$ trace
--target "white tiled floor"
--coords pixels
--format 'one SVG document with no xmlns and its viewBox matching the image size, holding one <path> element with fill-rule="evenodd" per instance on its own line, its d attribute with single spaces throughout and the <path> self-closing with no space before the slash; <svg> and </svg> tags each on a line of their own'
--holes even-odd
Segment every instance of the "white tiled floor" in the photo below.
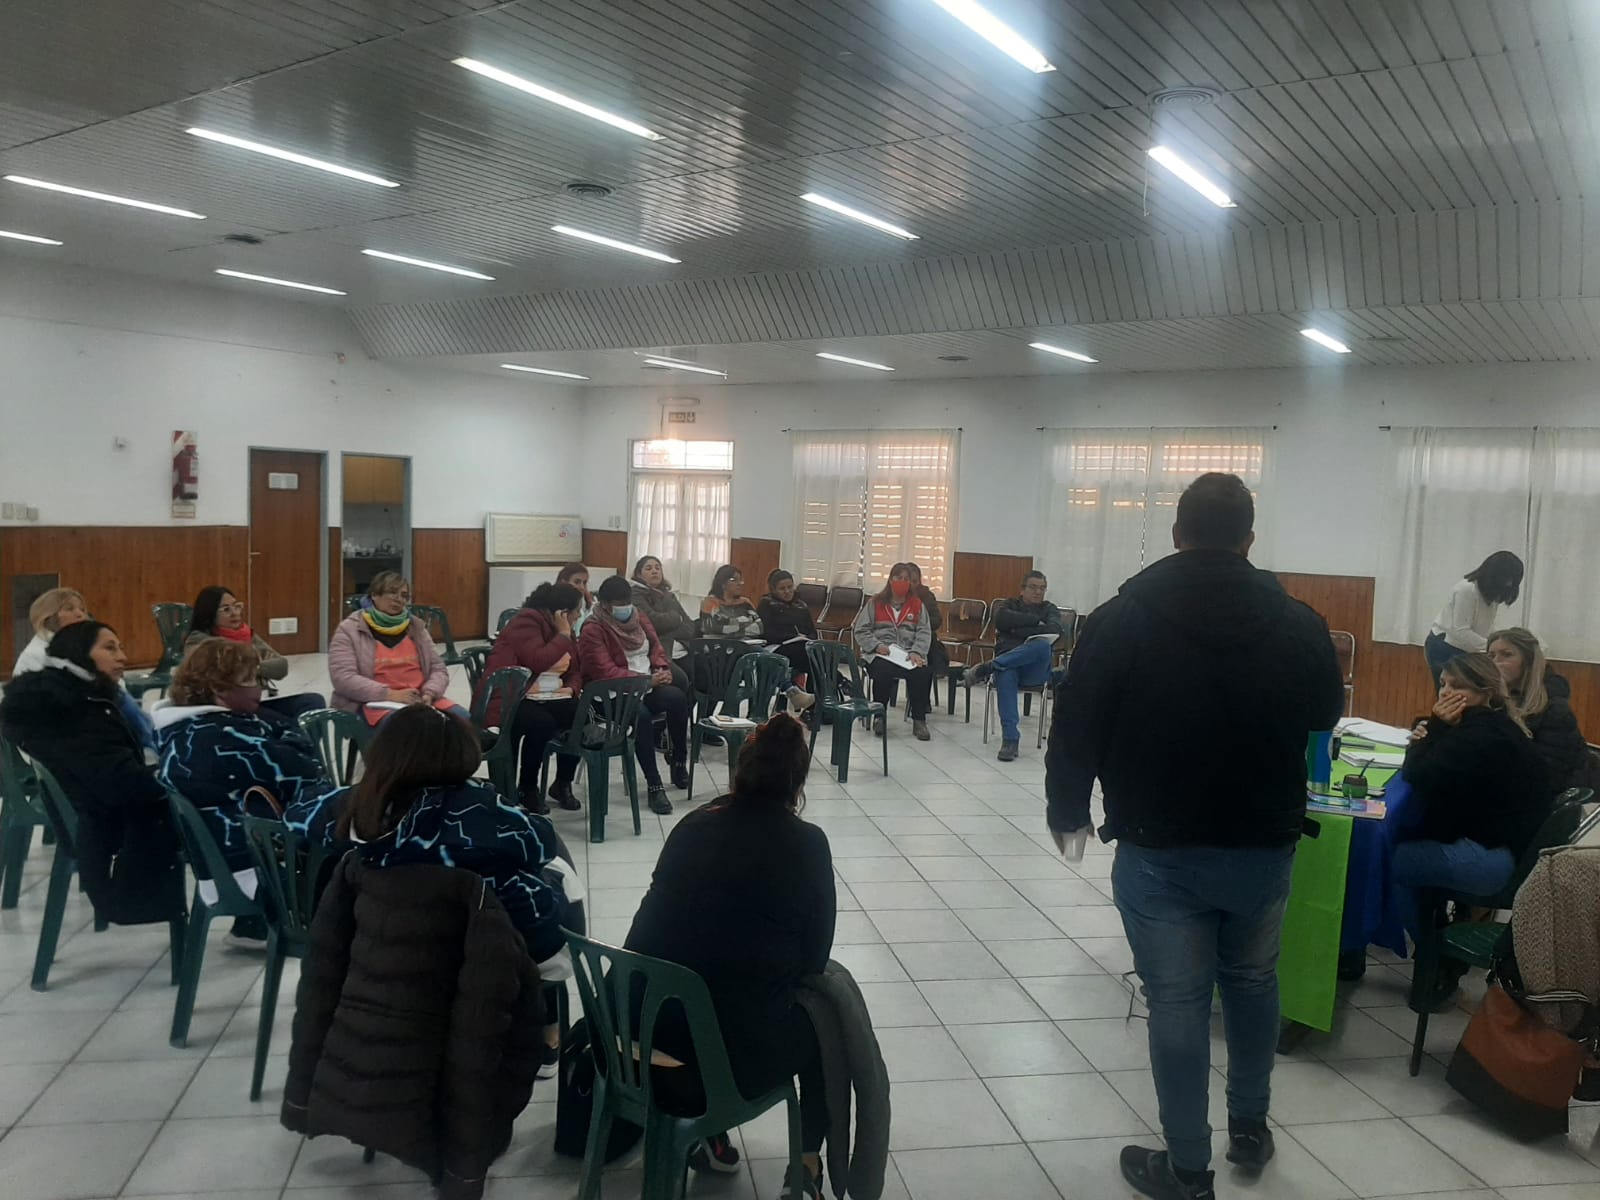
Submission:
<svg viewBox="0 0 1600 1200">
<path fill-rule="evenodd" d="M 885 780 L 862 738 L 843 787 L 820 762 L 811 775 L 807 816 L 829 832 L 840 880 L 836 956 L 862 980 L 895 1088 L 888 1200 L 961 1200 L 985 1194 L 1015 1200 L 1115 1200 L 1132 1195 L 1117 1175 L 1116 1152 L 1129 1139 L 1152 1144 L 1156 1108 L 1142 1021 L 1129 1019 L 1128 953 L 1109 895 L 1110 851 L 1097 845 L 1075 870 L 1055 857 L 1042 827 L 1042 757 L 1029 746 L 1018 763 L 999 765 L 974 726 L 938 714 L 931 744 L 914 743 L 905 723 L 890 721 L 892 778 Z M 247 1100 L 261 961 L 218 938 L 211 946 L 188 1050 L 172 1050 L 164 930 L 89 930 L 89 909 L 77 896 L 47 994 L 28 988 L 48 858 L 36 846 L 20 910 L 0 916 L 0 1194 L 6 1200 L 85 1200 L 123 1195 L 271 1200 L 420 1200 L 432 1193 L 416 1173 L 387 1160 L 364 1166 L 355 1147 L 328 1139 L 302 1143 L 276 1121 L 295 977 L 290 964 L 264 1100 Z M 1275 1074 L 1279 1156 L 1258 1181 L 1221 1169 L 1218 1193 L 1288 1200 L 1408 1196 L 1442 1200 L 1593 1200 L 1600 1195 L 1600 1105 L 1574 1109 L 1570 1136 L 1524 1147 L 1490 1130 L 1442 1080 L 1466 1012 L 1435 1018 L 1423 1076 L 1409 1079 L 1404 1061 L 1413 1017 L 1404 1007 L 1405 969 L 1375 962 L 1363 984 L 1345 992 L 1334 1032 L 1312 1036 Z M 602 939 L 622 939 L 670 822 L 646 814 L 642 838 L 616 816 L 603 845 L 586 846 L 583 813 L 556 817 L 591 885 L 591 929 Z M 553 1200 L 575 1194 L 576 1164 L 553 1156 L 554 1091 L 541 1084 L 488 1188 L 489 1200 Z M 691 1195 L 766 1200 L 779 1190 L 785 1131 L 777 1112 L 738 1133 L 750 1172 L 691 1182 Z M 296 659 L 291 684 L 327 691 L 321 658 Z M 638 1194 L 636 1162 L 608 1175 L 607 1196 Z M 1221 1071 L 1213 1071 L 1213 1122 L 1224 1121 Z M 708 776 L 723 782 L 726 763 L 710 759 Z M 701 800 L 715 794 L 703 770 Z"/>
</svg>

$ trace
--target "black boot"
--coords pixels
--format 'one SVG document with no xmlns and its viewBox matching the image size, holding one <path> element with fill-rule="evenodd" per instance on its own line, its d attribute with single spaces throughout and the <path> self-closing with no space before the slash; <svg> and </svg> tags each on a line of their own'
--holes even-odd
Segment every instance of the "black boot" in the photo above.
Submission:
<svg viewBox="0 0 1600 1200">
<path fill-rule="evenodd" d="M 550 787 L 548 792 L 549 798 L 557 803 L 561 809 L 568 811 L 576 811 L 582 808 L 580 801 L 576 798 L 570 781 L 557 780 Z"/>
<path fill-rule="evenodd" d="M 670 815 L 673 811 L 673 806 L 665 788 L 658 783 L 648 787 L 647 800 L 650 811 L 658 815 Z"/>
<path fill-rule="evenodd" d="M 684 762 L 680 761 L 669 762 L 671 786 L 679 790 L 686 790 L 689 785 L 689 773 Z"/>
<path fill-rule="evenodd" d="M 1120 1165 L 1123 1178 L 1139 1192 L 1152 1200 L 1215 1200 L 1212 1171 L 1186 1172 L 1180 1177 L 1170 1162 L 1166 1151 L 1156 1151 L 1136 1146 L 1125 1146 L 1121 1152 Z"/>
<path fill-rule="evenodd" d="M 528 811 L 538 815 L 549 815 L 549 807 L 543 797 L 535 789 L 532 793 L 524 792 L 519 793 L 518 799 L 521 806 Z M 551 792 L 552 797 L 556 794 L 553 786 Z"/>
</svg>

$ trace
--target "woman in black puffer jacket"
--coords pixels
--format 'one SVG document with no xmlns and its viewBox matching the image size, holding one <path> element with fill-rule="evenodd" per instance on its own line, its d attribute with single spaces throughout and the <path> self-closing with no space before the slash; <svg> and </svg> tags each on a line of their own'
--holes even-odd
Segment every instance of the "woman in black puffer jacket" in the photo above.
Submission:
<svg viewBox="0 0 1600 1200">
<path fill-rule="evenodd" d="M 1540 642 L 1528 629 L 1515 627 L 1491 633 L 1487 652 L 1494 661 L 1532 737 L 1534 748 L 1546 765 L 1553 792 L 1558 793 L 1575 786 L 1593 786 L 1594 767 L 1591 753 L 1570 705 L 1570 686 L 1565 678 L 1548 667 Z"/>
</svg>

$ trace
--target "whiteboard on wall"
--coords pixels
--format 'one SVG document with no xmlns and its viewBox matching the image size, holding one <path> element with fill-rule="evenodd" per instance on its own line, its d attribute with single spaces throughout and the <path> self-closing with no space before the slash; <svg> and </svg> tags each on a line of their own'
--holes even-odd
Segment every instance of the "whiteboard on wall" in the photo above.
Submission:
<svg viewBox="0 0 1600 1200">
<path fill-rule="evenodd" d="M 486 562 L 557 563 L 580 560 L 582 556 L 582 523 L 580 517 L 573 515 L 542 515 L 491 513 L 486 516 Z"/>
</svg>

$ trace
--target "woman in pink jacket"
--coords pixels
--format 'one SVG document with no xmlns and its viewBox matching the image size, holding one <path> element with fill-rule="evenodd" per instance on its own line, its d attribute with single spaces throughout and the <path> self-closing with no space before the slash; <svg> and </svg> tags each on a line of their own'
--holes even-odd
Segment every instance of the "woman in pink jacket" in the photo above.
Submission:
<svg viewBox="0 0 1600 1200">
<path fill-rule="evenodd" d="M 361 608 L 338 625 L 329 644 L 329 675 L 333 687 L 332 706 L 361 715 L 374 726 L 392 711 L 414 704 L 428 704 L 467 718 L 466 711 L 444 697 L 449 685 L 449 674 L 422 621 L 412 621 L 409 610 L 411 595 L 410 584 L 399 572 L 383 571 L 374 577 Z"/>
<path fill-rule="evenodd" d="M 661 781 L 654 743 L 653 714 L 665 714 L 669 739 L 669 765 L 673 787 L 681 789 L 688 787 L 687 758 L 689 701 L 683 690 L 673 684 L 670 663 L 648 618 L 636 610 L 628 580 L 615 575 L 602 582 L 596 593 L 596 607 L 583 625 L 578 649 L 584 677 L 591 682 L 648 675 L 654 685 L 646 696 L 635 737 L 636 758 L 648 784 L 648 801 L 651 811 L 664 815 L 672 812 L 672 804 Z"/>
</svg>

